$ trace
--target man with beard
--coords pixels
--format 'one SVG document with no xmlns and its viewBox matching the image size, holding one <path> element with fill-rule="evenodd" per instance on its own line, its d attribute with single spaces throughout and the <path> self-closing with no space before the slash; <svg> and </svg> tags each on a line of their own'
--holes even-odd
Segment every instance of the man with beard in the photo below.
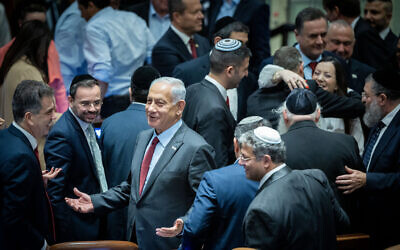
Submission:
<svg viewBox="0 0 400 250">
<path fill-rule="evenodd" d="M 92 123 L 99 114 L 102 103 L 99 84 L 94 78 L 89 75 L 82 75 L 74 78 L 71 84 L 69 100 L 69 110 L 64 113 L 50 132 L 44 150 L 46 162 L 48 169 L 52 167 L 62 168 L 62 173 L 48 183 L 48 190 L 54 209 L 57 238 L 57 242 L 85 240 L 97 240 L 102 238 L 102 220 L 92 214 L 86 215 L 77 214 L 68 207 L 64 200 L 65 196 L 74 197 L 73 187 L 76 187 L 85 192 L 92 194 L 106 191 L 108 189 L 103 166 L 100 149 L 97 143 Z"/>
<path fill-rule="evenodd" d="M 400 83 L 400 72 L 387 68 L 382 70 L 378 70 L 367 78 L 363 94 L 363 101 L 366 107 L 366 112 L 364 116 L 364 121 L 368 127 L 372 127 L 365 149 L 363 157 L 365 172 L 354 170 L 346 167 L 347 174 L 343 175 L 337 177 L 336 182 L 339 186 L 338 188 L 344 191 L 344 194 L 349 194 L 359 189 L 364 195 L 362 207 L 364 209 L 363 220 L 367 231 L 371 236 L 372 249 L 383 248 L 400 243 L 400 239 L 398 233 L 398 226 L 400 223 L 400 200 L 397 198 L 400 193 Z"/>
</svg>

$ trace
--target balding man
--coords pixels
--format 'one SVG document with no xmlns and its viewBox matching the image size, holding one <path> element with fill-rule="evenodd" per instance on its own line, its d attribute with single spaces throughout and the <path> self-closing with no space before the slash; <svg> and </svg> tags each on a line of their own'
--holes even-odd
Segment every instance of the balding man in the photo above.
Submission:
<svg viewBox="0 0 400 250">
<path fill-rule="evenodd" d="M 375 69 L 353 58 L 352 57 L 355 41 L 354 32 L 352 28 L 348 23 L 343 20 L 339 20 L 332 22 L 329 26 L 328 31 L 325 39 L 326 41 L 326 45 L 325 49 L 336 54 L 346 61 L 350 71 L 351 75 L 351 80 L 348 85 L 352 89 L 356 91 L 360 94 L 362 93 L 365 82 L 365 79 L 367 76 L 375 71 Z"/>
</svg>

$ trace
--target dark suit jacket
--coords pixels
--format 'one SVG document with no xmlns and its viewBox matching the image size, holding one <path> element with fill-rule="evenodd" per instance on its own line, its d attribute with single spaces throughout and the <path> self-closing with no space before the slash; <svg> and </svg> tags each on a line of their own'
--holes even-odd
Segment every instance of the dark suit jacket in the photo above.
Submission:
<svg viewBox="0 0 400 250">
<path fill-rule="evenodd" d="M 149 22 L 149 18 L 150 2 L 151 1 L 147 0 L 146 1 L 128 6 L 124 9 L 127 11 L 129 11 L 133 12 L 146 21 L 147 26 L 149 25 L 148 20 Z"/>
<path fill-rule="evenodd" d="M 210 68 L 209 53 L 200 57 L 180 64 L 176 66 L 173 72 L 173 76 L 180 79 L 184 82 L 186 87 L 199 82 L 203 80 L 206 75 L 210 72 Z M 238 107 L 237 120 L 239 121 L 246 117 L 247 109 L 247 99 L 252 93 L 258 89 L 257 79 L 253 73 L 249 72 L 247 77 L 242 79 L 237 90 L 238 92 Z"/>
<path fill-rule="evenodd" d="M 108 185 L 109 188 L 116 186 L 127 179 L 130 171 L 137 136 L 141 131 L 151 128 L 148 126 L 144 104 L 136 103 L 132 103 L 125 111 L 119 112 L 104 120 L 102 127 L 101 137 L 99 141 L 99 145 L 102 149 L 102 158 Z M 108 214 L 107 233 L 108 239 L 119 240 L 124 240 L 126 235 L 127 207 L 122 209 Z"/>
<path fill-rule="evenodd" d="M 337 176 L 346 174 L 344 166 L 354 169 L 362 170 L 362 161 L 359 154 L 357 143 L 353 137 L 345 134 L 329 132 L 318 128 L 313 121 L 300 121 L 295 123 L 289 128 L 288 132 L 282 135 L 282 139 L 285 143 L 286 147 L 286 162 L 293 169 L 321 169 L 326 175 L 334 192 L 336 197 L 342 206 L 351 218 L 355 217 L 359 211 L 355 211 L 357 205 L 356 201 L 358 197 L 354 195 L 343 195 L 341 191 L 337 189 L 335 182 Z"/>
<path fill-rule="evenodd" d="M 341 224 L 346 225 L 349 223 L 348 217 L 336 200 L 325 175 L 321 170 L 295 170 L 291 171 L 289 167 L 286 167 L 276 172 L 264 183 L 251 203 L 245 216 L 244 223 L 246 241 L 246 245 L 253 248 L 264 249 L 336 249 L 336 232 L 335 227 Z"/>
<path fill-rule="evenodd" d="M 182 249 L 200 249 L 204 243 L 204 249 L 232 249 L 244 245 L 244 239 L 242 229 L 243 218 L 250 203 L 253 199 L 256 193 L 258 186 L 258 182 L 253 181 L 246 179 L 244 168 L 237 163 L 229 166 L 214 170 L 205 173 L 198 189 L 195 200 L 190 211 L 189 216 L 185 219 L 182 245 Z"/>
<path fill-rule="evenodd" d="M 183 119 L 187 125 L 201 135 L 210 145 L 214 147 L 216 154 L 215 161 L 218 168 L 235 162 L 235 157 L 233 149 L 233 136 L 236 122 L 218 89 L 210 82 L 204 79 L 202 82 L 192 85 L 187 89 L 186 98 L 186 106 L 183 113 Z"/>
<path fill-rule="evenodd" d="M 380 68 L 387 64 L 389 60 L 392 56 L 395 53 L 398 39 L 398 38 L 391 30 L 384 40 L 382 40 L 377 31 L 372 29 L 359 35 L 355 44 L 353 53 L 352 57 L 376 69 Z"/>
<path fill-rule="evenodd" d="M 237 20 L 248 26 L 250 30 L 249 35 L 249 47 L 251 50 L 253 55 L 251 58 L 251 67 L 254 67 L 256 73 L 260 63 L 263 59 L 270 56 L 270 41 L 269 16 L 270 12 L 269 7 L 264 1 L 258 0 L 241 0 L 235 11 L 233 17 Z M 214 0 L 210 2 L 210 7 L 207 14 L 208 18 L 208 27 L 209 37 L 211 38 L 214 32 L 216 19 L 223 2 L 222 0 Z"/>
<path fill-rule="evenodd" d="M 375 70 L 375 69 L 371 67 L 366 64 L 362 63 L 356 59 L 350 58 L 347 62 L 351 75 L 352 81 L 349 82 L 349 86 L 347 86 L 360 94 L 364 91 L 363 90 L 365 84 L 365 80 L 368 75 L 376 71 Z"/>
<path fill-rule="evenodd" d="M 140 168 L 144 155 L 146 147 L 150 140 L 153 134 L 153 129 L 144 131 L 139 134 L 136 143 L 136 149 L 133 158 L 131 171 L 128 180 L 102 194 L 91 195 L 95 213 L 104 213 L 128 205 L 128 210 L 127 231 L 126 240 L 130 240 L 133 231 L 135 228 L 138 244 L 143 249 L 177 249 L 181 241 L 176 238 L 166 238 L 158 237 L 155 233 L 156 228 L 174 224 L 175 219 L 186 214 L 194 199 L 197 188 L 204 172 L 210 170 L 215 167 L 213 159 L 213 151 L 203 138 L 189 128 L 183 123 L 164 150 L 148 180 L 141 196 L 139 196 L 139 184 Z"/>
<path fill-rule="evenodd" d="M 54 208 L 57 237 L 57 242 L 85 240 L 96 240 L 100 239 L 100 219 L 92 214 L 80 214 L 72 210 L 65 202 L 64 197 L 76 197 L 73 192 L 73 188 L 76 187 L 81 191 L 90 194 L 97 193 L 101 191 L 96 168 L 93 159 L 90 149 L 85 136 L 78 122 L 68 109 L 56 123 L 49 133 L 44 149 L 46 163 L 48 171 L 52 167 L 63 168 L 57 177 L 48 182 L 48 192 Z"/>
<path fill-rule="evenodd" d="M 50 229 L 50 214 L 40 167 L 33 151 L 30 143 L 24 134 L 11 124 L 8 129 L 0 130 L 0 190 L 1 194 L 0 203 L 0 249 L 40 249 L 44 244 L 44 239 L 51 245 L 54 241 Z"/>
<path fill-rule="evenodd" d="M 367 173 L 367 180 L 365 188 L 365 205 L 364 203 L 365 213 L 364 220 L 366 221 L 373 245 L 373 247 L 380 248 L 385 248 L 389 246 L 399 244 L 400 242 L 398 226 L 400 225 L 400 200 L 397 198 L 400 194 L 400 112 L 398 112 L 383 134 L 372 156 L 369 169 Z M 368 145 L 369 141 L 365 144 Z"/>
<path fill-rule="evenodd" d="M 152 65 L 159 71 L 162 76 L 171 76 L 172 72 L 176 65 L 183 62 L 193 59 L 186 46 L 181 39 L 170 27 L 156 44 L 153 49 L 152 54 Z M 196 46 L 197 56 L 199 57 L 210 52 L 210 45 L 209 41 L 205 38 L 195 33 L 194 37 L 197 47 Z"/>
<path fill-rule="evenodd" d="M 370 25 L 366 20 L 361 17 L 360 18 L 357 22 L 354 28 L 354 30 L 356 41 L 356 43 L 359 36 L 359 35 L 371 29 L 372 29 Z"/>
</svg>

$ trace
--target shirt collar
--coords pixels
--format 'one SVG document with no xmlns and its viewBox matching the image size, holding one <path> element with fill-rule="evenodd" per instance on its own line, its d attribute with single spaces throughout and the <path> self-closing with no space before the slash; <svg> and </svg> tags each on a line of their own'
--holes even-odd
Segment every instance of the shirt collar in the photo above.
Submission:
<svg viewBox="0 0 400 250">
<path fill-rule="evenodd" d="M 169 128 L 158 135 L 156 133 L 154 129 L 153 134 L 151 141 L 152 141 L 153 138 L 157 136 L 160 142 L 164 148 L 166 147 L 179 128 L 180 128 L 182 124 L 182 120 L 181 119 Z"/>
<path fill-rule="evenodd" d="M 262 186 L 272 175 L 273 174 L 278 171 L 282 169 L 282 168 L 286 166 L 286 164 L 282 164 L 278 166 L 267 173 L 266 173 L 260 181 L 259 186 L 259 190 Z"/>
<path fill-rule="evenodd" d="M 20 131 L 24 134 L 30 143 L 33 150 L 37 148 L 37 143 L 38 145 L 36 138 L 27 131 L 20 126 L 14 121 L 11 123 Z"/>
<path fill-rule="evenodd" d="M 397 113 L 400 109 L 400 104 L 398 104 L 395 108 L 382 119 L 382 122 L 386 125 L 384 126 L 389 126 L 389 125 Z"/>
<path fill-rule="evenodd" d="M 385 40 L 385 39 L 389 33 L 390 29 L 388 26 L 387 28 L 383 30 L 380 32 L 379 31 L 379 36 L 383 39 L 381 40 Z"/>
<path fill-rule="evenodd" d="M 145 106 L 146 104 L 138 102 L 133 101 L 132 103 L 131 101 L 131 104 L 135 104 Z"/>
<path fill-rule="evenodd" d="M 188 44 L 190 39 L 191 39 L 191 37 L 180 31 L 175 27 L 173 27 L 175 26 L 171 24 L 171 28 L 178 36 L 178 38 L 179 36 L 185 45 L 187 45 Z"/>
<path fill-rule="evenodd" d="M 216 86 L 223 98 L 225 101 L 227 98 L 227 91 L 220 83 L 210 76 L 208 75 L 206 75 L 205 79 L 212 83 L 212 84 Z"/>
<path fill-rule="evenodd" d="M 312 60 L 309 58 L 304 54 L 303 53 L 300 48 L 300 46 L 298 43 L 295 47 L 300 53 L 301 54 L 304 65 L 305 68 L 310 62 L 319 62 L 322 58 L 322 53 L 316 60 Z"/>
<path fill-rule="evenodd" d="M 354 31 L 354 29 L 355 27 L 360 18 L 360 16 L 357 17 L 352 21 L 351 26 Z"/>
<path fill-rule="evenodd" d="M 88 23 L 92 22 L 96 19 L 98 18 L 104 13 L 112 11 L 113 9 L 113 8 L 109 6 L 107 7 L 106 7 L 100 10 L 93 16 L 89 19 Z"/>
<path fill-rule="evenodd" d="M 91 124 L 83 121 L 78 117 L 76 116 L 70 107 L 69 106 L 69 110 L 78 122 L 83 131 L 85 132 L 86 130 Z"/>
</svg>

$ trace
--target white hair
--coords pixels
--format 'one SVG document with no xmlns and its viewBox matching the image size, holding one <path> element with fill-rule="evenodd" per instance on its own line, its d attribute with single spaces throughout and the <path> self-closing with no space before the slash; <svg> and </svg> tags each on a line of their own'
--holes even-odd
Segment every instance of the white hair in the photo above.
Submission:
<svg viewBox="0 0 400 250">
<path fill-rule="evenodd" d="M 156 83 L 161 82 L 168 84 L 172 86 L 171 89 L 172 100 L 174 104 L 181 100 L 185 100 L 186 95 L 186 91 L 184 83 L 179 79 L 172 77 L 161 77 L 152 81 L 152 82 L 150 86 L 150 89 L 152 85 Z"/>
</svg>

